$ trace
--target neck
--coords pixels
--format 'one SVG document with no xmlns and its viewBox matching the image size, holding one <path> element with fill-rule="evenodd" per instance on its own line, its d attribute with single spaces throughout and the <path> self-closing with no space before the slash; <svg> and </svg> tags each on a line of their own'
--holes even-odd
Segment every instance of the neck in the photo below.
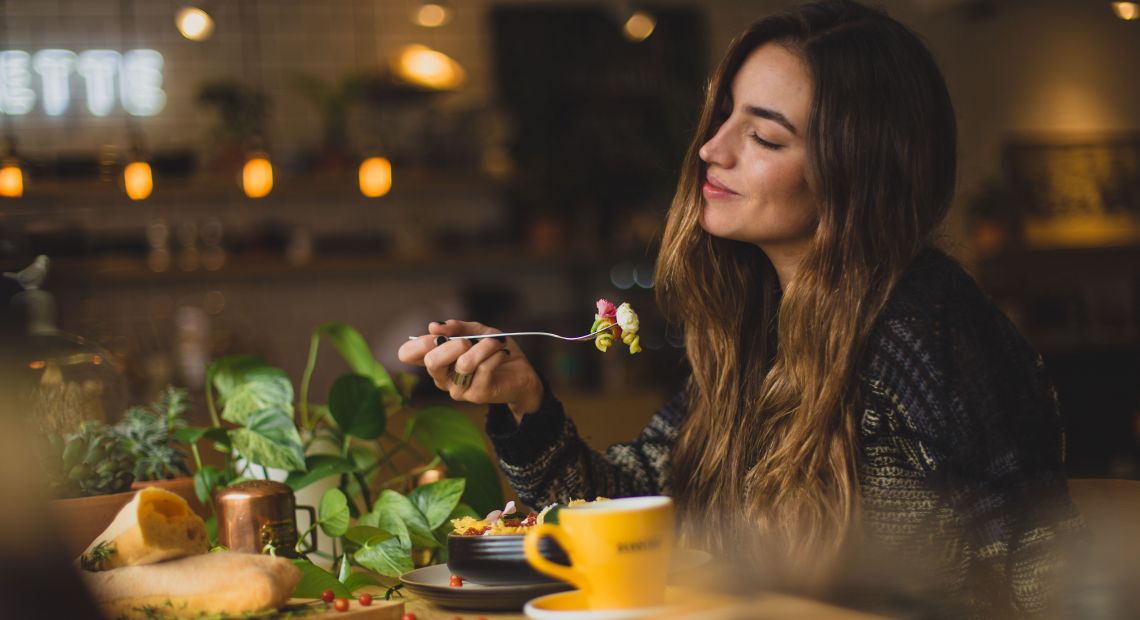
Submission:
<svg viewBox="0 0 1140 620">
<path fill-rule="evenodd" d="M 794 278 L 798 270 L 801 260 L 807 249 L 807 243 L 792 244 L 766 245 L 760 246 L 773 265 L 778 278 L 781 290 L 786 290 L 787 286 Z"/>
</svg>

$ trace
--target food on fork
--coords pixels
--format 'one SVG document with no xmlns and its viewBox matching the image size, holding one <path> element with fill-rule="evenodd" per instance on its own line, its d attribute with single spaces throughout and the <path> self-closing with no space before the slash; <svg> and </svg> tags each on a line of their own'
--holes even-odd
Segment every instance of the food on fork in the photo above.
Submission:
<svg viewBox="0 0 1140 620">
<path fill-rule="evenodd" d="M 620 338 L 622 342 L 628 346 L 631 354 L 635 354 L 641 351 L 640 340 L 638 333 L 640 325 L 638 316 L 629 303 L 625 302 L 616 307 L 608 300 L 603 298 L 596 302 L 597 311 L 590 333 L 611 327 L 613 328 L 598 335 L 595 340 L 595 345 L 598 350 L 606 352 L 616 338 Z"/>
</svg>

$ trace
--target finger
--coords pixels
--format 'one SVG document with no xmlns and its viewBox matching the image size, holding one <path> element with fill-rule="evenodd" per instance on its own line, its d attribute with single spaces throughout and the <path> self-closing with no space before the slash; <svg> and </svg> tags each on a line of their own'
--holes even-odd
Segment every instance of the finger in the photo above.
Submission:
<svg viewBox="0 0 1140 620">
<path fill-rule="evenodd" d="M 435 344 L 435 336 L 421 336 L 408 341 L 401 345 L 398 351 L 398 358 L 402 363 L 414 365 L 423 366 L 425 355 L 438 345 Z"/>
<path fill-rule="evenodd" d="M 443 390 L 447 390 L 450 381 L 451 365 L 468 349 L 473 345 L 466 340 L 450 340 L 436 346 L 424 356 L 424 365 L 436 386 Z"/>
<path fill-rule="evenodd" d="M 474 402 L 485 403 L 506 402 L 503 395 L 511 390 L 511 386 L 503 384 L 504 380 L 494 374 L 496 369 L 512 357 L 511 351 L 506 348 L 501 348 L 476 367 L 469 389 L 464 391 L 464 399 Z"/>
<path fill-rule="evenodd" d="M 478 341 L 458 358 L 455 362 L 455 371 L 465 374 L 474 374 L 477 368 L 489 358 L 497 353 L 505 347 L 505 337 L 500 337 L 503 339 L 495 338 L 486 338 Z"/>
<path fill-rule="evenodd" d="M 498 332 L 499 330 L 489 327 L 481 323 L 455 320 L 449 320 L 441 324 L 435 323 L 429 325 L 429 333 L 443 335 L 449 337 L 479 335 Z"/>
</svg>

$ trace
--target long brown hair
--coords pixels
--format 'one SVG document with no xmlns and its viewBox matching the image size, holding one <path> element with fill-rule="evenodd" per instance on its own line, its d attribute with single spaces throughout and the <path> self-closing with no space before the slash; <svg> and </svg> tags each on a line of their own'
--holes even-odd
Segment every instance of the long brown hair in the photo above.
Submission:
<svg viewBox="0 0 1140 620">
<path fill-rule="evenodd" d="M 728 551 L 748 548 L 751 558 L 780 559 L 788 569 L 836 557 L 857 522 L 859 494 L 855 418 L 858 361 L 877 317 L 905 266 L 927 245 L 951 203 L 956 173 L 956 127 L 948 92 L 934 59 L 914 33 L 882 12 L 847 0 L 832 0 L 801 5 L 756 22 L 734 42 L 710 79 L 698 128 L 687 153 L 667 222 L 657 268 L 659 303 L 682 328 L 692 373 L 689 414 L 672 457 L 675 490 L 686 533 L 705 545 Z M 700 227 L 701 187 L 706 169 L 697 151 L 716 131 L 731 102 L 731 81 L 747 57 L 762 44 L 778 43 L 799 54 L 809 69 L 815 86 L 807 130 L 807 177 L 818 207 L 818 226 L 794 279 L 781 290 L 771 262 L 756 245 L 713 237 Z"/>
</svg>

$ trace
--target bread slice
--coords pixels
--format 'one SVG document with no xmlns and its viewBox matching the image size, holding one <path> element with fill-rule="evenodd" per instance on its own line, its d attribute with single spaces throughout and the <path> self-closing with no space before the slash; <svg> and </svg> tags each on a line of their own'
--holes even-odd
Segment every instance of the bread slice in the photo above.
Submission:
<svg viewBox="0 0 1140 620">
<path fill-rule="evenodd" d="M 188 555 L 207 553 L 209 547 L 205 525 L 202 519 L 194 513 L 182 497 L 160 488 L 149 487 L 140 490 L 130 502 L 123 507 L 112 522 L 88 547 L 79 559 L 80 566 L 87 570 L 104 570 L 126 566 L 150 564 Z"/>
<path fill-rule="evenodd" d="M 196 617 L 214 615 L 235 615 L 265 612 L 285 605 L 300 579 L 300 572 L 289 560 L 265 555 L 227 552 L 213 552 L 150 565 L 131 566 L 100 572 L 83 572 L 84 580 L 103 613 L 110 618 Z"/>
</svg>

